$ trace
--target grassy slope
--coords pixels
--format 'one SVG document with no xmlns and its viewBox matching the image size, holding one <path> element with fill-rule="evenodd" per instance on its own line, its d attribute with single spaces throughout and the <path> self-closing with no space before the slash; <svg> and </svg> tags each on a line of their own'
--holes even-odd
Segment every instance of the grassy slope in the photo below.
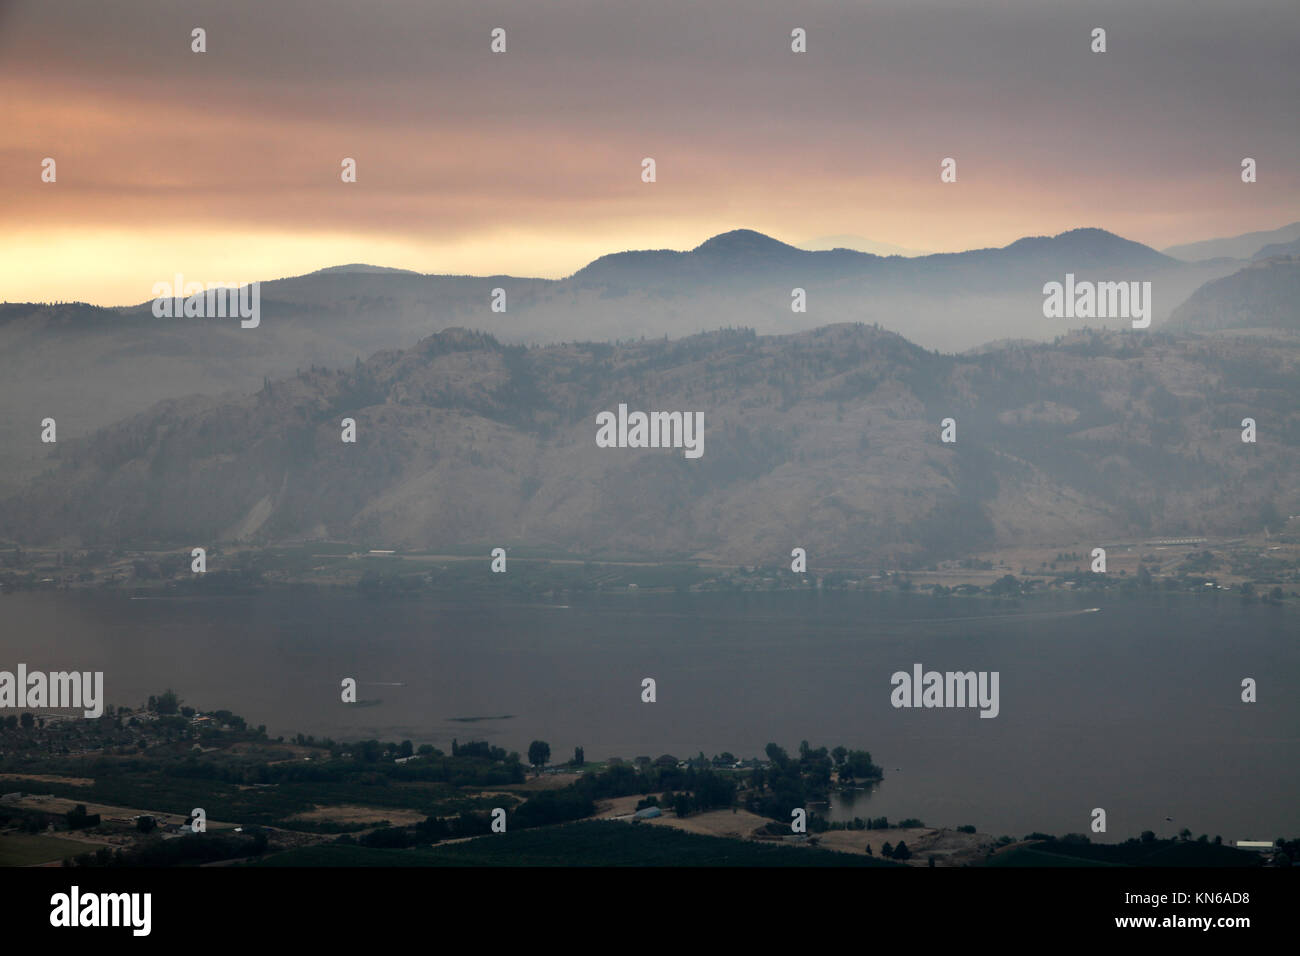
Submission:
<svg viewBox="0 0 1300 956">
<path fill-rule="evenodd" d="M 762 866 L 894 866 L 884 861 L 811 848 L 770 845 L 697 835 L 664 828 L 603 821 L 588 822 L 511 833 L 437 847 L 406 850 L 386 850 L 340 845 L 320 846 L 276 854 L 258 865 L 282 866 Z"/>
</svg>

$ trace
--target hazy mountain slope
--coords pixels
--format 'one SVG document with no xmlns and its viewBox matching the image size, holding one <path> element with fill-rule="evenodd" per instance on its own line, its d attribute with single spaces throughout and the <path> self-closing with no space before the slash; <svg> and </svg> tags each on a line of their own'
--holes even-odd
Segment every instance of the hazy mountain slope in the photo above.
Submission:
<svg viewBox="0 0 1300 956">
<path fill-rule="evenodd" d="M 1300 238 L 1289 242 L 1271 244 L 1263 247 L 1252 257 L 1253 260 L 1300 255 Z"/>
<path fill-rule="evenodd" d="M 747 229 L 718 235 L 687 252 L 668 250 L 617 253 L 601 257 L 565 280 L 549 281 L 498 276 L 482 278 L 336 275 L 325 285 L 319 275 L 276 283 L 265 289 L 267 321 L 308 312 L 319 324 L 411 330 L 422 323 L 426 332 L 455 325 L 487 331 L 508 343 L 544 344 L 572 340 L 601 341 L 684 336 L 725 327 L 750 327 L 762 334 L 782 334 L 849 320 L 880 324 L 930 348 L 957 351 L 998 338 L 1023 337 L 1048 340 L 1072 326 L 1128 326 L 1124 320 L 1050 321 L 1042 316 L 1042 285 L 1073 272 L 1077 279 L 1152 281 L 1155 324 L 1201 284 L 1236 269 L 1238 263 L 1185 264 L 1101 230 L 1081 229 L 1055 236 L 1022 239 L 1004 248 L 909 258 L 875 256 L 844 249 L 811 253 Z M 807 312 L 792 312 L 790 295 L 795 287 L 806 290 Z M 492 288 L 506 291 L 507 312 L 490 311 Z"/>
<path fill-rule="evenodd" d="M 817 237 L 798 244 L 798 248 L 811 251 L 831 250 L 841 248 L 882 256 L 899 255 L 908 257 L 933 254 L 929 251 L 913 249 L 889 243 L 872 240 L 858 235 L 842 234 Z"/>
<path fill-rule="evenodd" d="M 763 334 L 782 334 L 844 321 L 877 323 L 929 348 L 957 352 L 999 338 L 1050 339 L 1074 326 L 1127 327 L 1127 320 L 1048 320 L 1042 316 L 1042 285 L 1073 272 L 1079 280 L 1151 280 L 1155 323 L 1203 282 L 1227 273 L 1235 264 L 1186 265 L 1099 229 L 1079 229 L 1053 237 L 1025 238 L 1004 248 L 917 257 L 881 257 L 845 250 L 808 252 L 746 229 L 724 233 L 689 251 L 624 252 L 601 257 L 566 280 L 424 275 L 357 264 L 262 283 L 260 326 L 243 330 L 236 319 L 154 318 L 148 303 L 116 310 L 81 306 L 0 305 L 0 398 L 9 412 L 0 423 L 0 493 L 35 474 L 49 449 L 37 440 L 41 418 L 55 417 L 62 438 L 73 438 L 172 396 L 255 389 L 262 380 L 316 365 L 338 367 L 382 349 L 406 347 L 448 326 L 486 330 L 508 344 L 680 337 L 725 327 L 749 327 Z M 807 312 L 792 312 L 790 291 L 805 289 Z M 507 311 L 490 310 L 495 287 L 505 290 Z"/>
<path fill-rule="evenodd" d="M 260 325 L 241 329 L 239 319 L 154 317 L 150 304 L 108 309 L 77 303 L 57 305 L 0 304 L 0 401 L 7 413 L 0 420 L 0 492 L 9 490 L 38 472 L 51 446 L 39 443 L 40 421 L 48 416 L 57 420 L 59 440 L 75 438 L 166 399 L 194 393 L 207 395 L 254 390 L 267 376 L 278 377 L 317 365 L 339 368 L 386 348 L 406 347 L 445 327 L 461 324 L 478 308 L 486 312 L 491 288 L 501 284 L 500 278 L 428 277 L 406 273 L 344 269 L 262 283 Z M 546 281 L 513 279 L 512 288 L 526 292 Z"/>
<path fill-rule="evenodd" d="M 514 348 L 477 333 L 452 329 L 405 351 L 381 353 L 353 370 L 305 372 L 233 402 L 167 403 L 82 441 L 59 444 L 61 467 L 0 506 L 0 533 L 27 543 L 152 541 L 183 546 L 238 537 L 276 541 L 329 536 L 365 542 L 374 547 L 537 546 L 587 553 L 700 554 L 746 563 L 781 560 L 796 545 L 820 559 L 893 566 L 1014 541 L 1045 542 L 1256 529 L 1264 505 L 1295 509 L 1300 471 L 1300 338 L 1194 338 L 1094 332 L 1052 345 L 1016 346 L 958 358 L 925 351 L 889 331 L 842 324 L 780 338 L 727 331 L 671 342 Z M 702 411 L 705 423 L 705 455 L 690 461 L 677 449 L 599 449 L 594 415 L 621 402 L 639 410 Z M 1260 443 L 1243 446 L 1238 422 L 1247 414 L 1260 421 Z M 359 423 L 356 445 L 341 443 L 339 421 L 347 415 Z M 958 443 L 939 443 L 940 418 L 957 419 Z"/>
<path fill-rule="evenodd" d="M 1267 245 L 1277 243 L 1287 243 L 1300 238 L 1300 222 L 1294 222 L 1279 229 L 1253 232 L 1228 238 L 1219 238 L 1172 246 L 1162 250 L 1166 255 L 1186 261 L 1195 261 L 1223 257 L 1237 259 L 1249 259 Z"/>
<path fill-rule="evenodd" d="M 1170 321 L 1171 327 L 1199 330 L 1270 327 L 1300 330 L 1300 257 L 1279 257 L 1258 261 L 1229 276 L 1206 284 L 1176 309 Z"/>
</svg>

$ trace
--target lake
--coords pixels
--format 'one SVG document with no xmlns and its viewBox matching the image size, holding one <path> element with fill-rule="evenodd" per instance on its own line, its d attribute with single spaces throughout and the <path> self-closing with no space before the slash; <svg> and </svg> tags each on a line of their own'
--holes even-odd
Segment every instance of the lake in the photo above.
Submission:
<svg viewBox="0 0 1300 956">
<path fill-rule="evenodd" d="M 832 816 L 918 817 L 931 825 L 971 825 L 995 834 L 1087 832 L 1094 806 L 1107 810 L 1108 832 L 1093 839 L 1124 839 L 1148 828 L 1166 836 L 1186 827 L 1230 840 L 1300 835 L 1300 664 L 1295 611 L 1229 596 L 1165 594 L 1136 598 L 1066 595 L 1014 604 L 890 593 L 611 594 L 525 604 L 440 600 L 378 601 L 349 593 L 284 591 L 249 596 L 132 598 L 120 592 L 11 593 L 0 598 L 0 669 L 103 670 L 107 702 L 133 706 L 170 687 L 199 709 L 230 709 L 275 735 L 414 741 L 447 749 L 452 738 L 483 739 L 524 754 L 531 739 L 546 739 L 557 762 L 582 745 L 588 758 L 731 753 L 759 757 L 770 740 L 795 753 L 800 742 L 869 750 L 887 774 L 875 791 L 841 796 Z M 982 720 L 977 709 L 894 708 L 890 677 L 919 663 L 927 670 L 999 672 L 999 715 Z M 354 677 L 366 707 L 342 704 L 339 684 Z M 1258 703 L 1241 702 L 1241 679 L 1258 681 Z M 657 681 L 657 702 L 641 702 L 643 677 Z"/>
</svg>

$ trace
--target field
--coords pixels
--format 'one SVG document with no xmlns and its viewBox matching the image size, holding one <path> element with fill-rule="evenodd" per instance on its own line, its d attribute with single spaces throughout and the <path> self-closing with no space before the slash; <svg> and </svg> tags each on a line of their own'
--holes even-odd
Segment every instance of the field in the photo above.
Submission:
<svg viewBox="0 0 1300 956">
<path fill-rule="evenodd" d="M 574 824 L 489 836 L 437 847 L 406 850 L 385 850 L 336 845 L 318 846 L 276 854 L 257 864 L 263 866 L 621 866 L 797 867 L 894 866 L 885 861 L 810 848 L 772 845 L 699 835 L 668 828 L 618 822 L 588 821 Z"/>
<path fill-rule="evenodd" d="M 50 836 L 21 834 L 0 834 L 0 866 L 28 866 L 61 861 L 66 857 L 78 855 L 86 852 L 88 846 L 84 843 Z"/>
</svg>

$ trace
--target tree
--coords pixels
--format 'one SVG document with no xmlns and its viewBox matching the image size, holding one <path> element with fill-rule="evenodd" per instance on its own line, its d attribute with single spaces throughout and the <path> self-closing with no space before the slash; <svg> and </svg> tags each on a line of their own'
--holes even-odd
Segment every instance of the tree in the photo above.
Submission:
<svg viewBox="0 0 1300 956">
<path fill-rule="evenodd" d="M 579 746 L 575 748 L 572 764 L 576 767 L 582 767 L 585 763 L 585 756 L 583 747 Z"/>
<path fill-rule="evenodd" d="M 689 814 L 691 806 L 690 795 L 685 792 L 680 792 L 675 795 L 673 802 L 673 808 L 677 817 L 684 817 Z"/>
<path fill-rule="evenodd" d="M 886 841 L 882 846 L 881 855 L 884 857 L 889 858 L 893 856 L 894 850 L 890 842 Z"/>
<path fill-rule="evenodd" d="M 864 751 L 849 751 L 846 756 L 844 764 L 841 770 L 841 776 L 851 779 L 871 779 L 880 775 L 880 770 L 873 762 L 870 752 Z"/>
<path fill-rule="evenodd" d="M 538 740 L 534 740 L 530 745 L 528 751 L 528 757 L 530 764 L 536 768 L 544 767 L 550 758 L 550 748 L 548 743 Z"/>
<path fill-rule="evenodd" d="M 23 712 L 20 719 L 22 728 L 26 730 L 32 729 L 36 720 L 31 712 Z"/>
<path fill-rule="evenodd" d="M 74 830 L 97 826 L 101 819 L 99 814 L 89 815 L 84 804 L 77 804 L 72 811 L 68 811 L 65 816 L 69 828 Z"/>
<path fill-rule="evenodd" d="M 907 860 L 912 856 L 911 852 L 907 847 L 905 841 L 900 840 L 898 844 L 894 849 L 893 854 L 893 858 L 897 860 Z"/>
<path fill-rule="evenodd" d="M 839 767 L 844 763 L 848 753 L 847 749 L 842 746 L 837 746 L 831 751 L 831 755 L 834 762 L 835 766 Z"/>
<path fill-rule="evenodd" d="M 789 762 L 789 758 L 785 750 L 774 743 L 769 742 L 764 750 L 770 762 L 774 765 L 780 767 L 784 767 Z"/>
<path fill-rule="evenodd" d="M 1007 574 L 989 586 L 990 593 L 997 595 L 1018 593 L 1021 588 L 1020 582 L 1011 574 Z"/>
<path fill-rule="evenodd" d="M 143 834 L 151 833 L 156 827 L 156 820 L 151 816 L 140 816 L 137 820 L 137 831 Z"/>
</svg>

